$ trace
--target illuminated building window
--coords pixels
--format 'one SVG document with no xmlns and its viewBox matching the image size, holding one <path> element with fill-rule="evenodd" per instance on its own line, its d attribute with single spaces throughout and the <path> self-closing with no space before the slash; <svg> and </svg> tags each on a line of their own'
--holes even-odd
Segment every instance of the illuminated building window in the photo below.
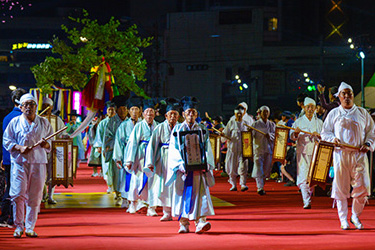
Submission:
<svg viewBox="0 0 375 250">
<path fill-rule="evenodd" d="M 274 17 L 270 18 L 268 20 L 268 31 L 277 31 L 278 27 L 278 19 Z"/>
</svg>

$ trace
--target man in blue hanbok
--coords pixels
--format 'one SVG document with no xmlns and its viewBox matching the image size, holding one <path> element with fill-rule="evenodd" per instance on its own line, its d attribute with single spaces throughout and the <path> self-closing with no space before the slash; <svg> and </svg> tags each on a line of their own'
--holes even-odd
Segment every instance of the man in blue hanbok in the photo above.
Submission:
<svg viewBox="0 0 375 250">
<path fill-rule="evenodd" d="M 103 177 L 106 182 L 108 187 L 107 192 L 107 193 L 111 193 L 113 190 L 112 178 L 108 178 L 108 162 L 106 162 L 103 149 L 105 140 L 105 134 L 109 120 L 116 115 L 115 106 L 115 104 L 110 101 L 109 100 L 106 104 L 107 108 L 107 115 L 98 125 L 97 131 L 94 142 L 93 146 L 95 149 L 101 156 L 102 169 Z"/>
<path fill-rule="evenodd" d="M 209 187 L 213 186 L 215 182 L 212 170 L 215 168 L 215 164 L 210 142 L 208 130 L 202 125 L 197 123 L 196 119 L 198 115 L 197 106 L 197 98 L 183 97 L 181 101 L 183 112 L 184 122 L 175 126 L 172 132 L 169 148 L 167 179 L 166 186 L 173 185 L 172 212 L 172 216 L 179 218 L 180 228 L 179 233 L 189 233 L 189 220 L 195 221 L 196 228 L 195 232 L 199 234 L 209 230 L 212 224 L 206 221 L 206 217 L 214 214 L 213 204 L 210 196 Z M 202 159 L 206 158 L 207 165 L 207 169 L 195 171 L 186 172 L 186 165 L 184 151 L 186 140 L 180 141 L 180 133 L 186 131 L 199 131 L 201 140 L 200 144 L 203 148 L 203 152 Z"/>
<path fill-rule="evenodd" d="M 115 136 L 118 128 L 122 122 L 126 119 L 128 112 L 126 105 L 126 97 L 121 95 L 120 96 L 116 96 L 111 100 L 115 104 L 116 110 L 116 115 L 109 119 L 105 132 L 104 137 L 104 145 L 103 152 L 105 160 L 108 164 L 108 170 L 107 175 L 108 179 L 112 179 L 113 188 L 116 194 L 115 198 L 117 207 L 123 204 L 122 203 L 121 192 L 119 186 L 119 170 L 114 159 L 113 158 L 113 154 L 115 142 Z"/>
<path fill-rule="evenodd" d="M 116 132 L 114 149 L 113 154 L 113 159 L 116 163 L 119 170 L 118 187 L 121 193 L 122 201 L 121 207 L 126 209 L 129 205 L 128 199 L 128 195 L 130 184 L 131 178 L 131 174 L 127 172 L 124 168 L 123 163 L 125 149 L 129 139 L 130 135 L 133 130 L 134 126 L 141 121 L 141 108 L 142 104 L 141 99 L 137 98 L 132 98 L 128 100 L 127 106 L 129 110 L 130 118 L 125 119 L 120 125 Z"/>
</svg>

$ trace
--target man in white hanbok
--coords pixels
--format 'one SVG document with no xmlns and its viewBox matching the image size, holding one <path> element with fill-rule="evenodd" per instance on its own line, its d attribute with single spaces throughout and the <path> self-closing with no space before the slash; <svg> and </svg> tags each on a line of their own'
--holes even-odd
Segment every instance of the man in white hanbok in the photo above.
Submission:
<svg viewBox="0 0 375 250">
<path fill-rule="evenodd" d="M 130 135 L 128 143 L 125 149 L 124 160 L 126 167 L 126 171 L 132 174 L 128 196 L 130 203 L 128 213 L 134 213 L 143 207 L 148 205 L 148 191 L 153 182 L 153 177 L 148 178 L 143 172 L 143 168 L 145 164 L 145 157 L 146 149 L 153 131 L 158 123 L 154 121 L 155 115 L 154 105 L 151 100 L 144 100 L 143 109 L 144 107 L 143 116 L 144 120 L 136 124 Z M 148 207 L 147 212 L 147 216 L 157 216 L 157 214 L 154 207 Z"/>
<path fill-rule="evenodd" d="M 119 169 L 119 175 L 118 182 L 119 190 L 121 193 L 122 201 L 121 208 L 129 208 L 128 196 L 129 188 L 130 188 L 131 174 L 127 172 L 124 168 L 123 164 L 124 156 L 125 149 L 129 139 L 131 133 L 136 124 L 141 121 L 141 102 L 139 98 L 128 99 L 128 103 L 127 105 L 129 109 L 130 118 L 129 118 L 122 122 L 117 130 L 115 140 L 113 155 L 113 159 Z"/>
<path fill-rule="evenodd" d="M 257 131 L 253 130 L 253 138 L 254 160 L 254 165 L 252 173 L 252 177 L 256 179 L 257 191 L 259 195 L 265 195 L 264 186 L 266 176 L 269 177 L 271 171 L 272 165 L 271 166 L 272 160 L 273 145 L 275 134 L 275 123 L 269 120 L 270 110 L 268 106 L 263 106 L 259 109 L 260 113 L 260 119 L 253 123 L 252 126 L 258 130 L 262 131 L 265 135 Z"/>
<path fill-rule="evenodd" d="M 247 160 L 244 160 L 242 156 L 242 136 L 241 132 L 249 130 L 244 124 L 251 125 L 246 121 L 243 118 L 245 114 L 245 110 L 239 105 L 234 111 L 235 115 L 235 119 L 231 119 L 228 123 L 225 128 L 222 132 L 227 137 L 231 139 L 227 141 L 227 150 L 225 162 L 225 169 L 229 177 L 228 181 L 232 186 L 229 191 L 237 191 L 236 182 L 237 184 L 237 176 L 240 175 L 240 179 L 241 191 L 245 191 L 248 190 L 246 183 L 248 171 L 248 165 Z"/>
<path fill-rule="evenodd" d="M 304 209 L 311 209 L 311 198 L 312 190 L 307 183 L 307 178 L 312 158 L 313 151 L 315 143 L 320 138 L 319 134 L 322 128 L 323 122 L 314 115 L 316 108 L 316 102 L 312 99 L 306 96 L 303 107 L 305 114 L 301 117 L 297 119 L 293 125 L 294 131 L 291 129 L 290 134 L 292 140 L 296 141 L 297 167 L 297 186 L 300 188 L 303 200 Z M 311 135 L 301 132 L 301 130 L 313 133 L 315 135 Z"/>
<path fill-rule="evenodd" d="M 173 99 L 175 102 L 167 102 L 166 112 L 165 116 L 166 120 L 155 128 L 152 134 L 146 153 L 146 161 L 144 171 L 148 177 L 154 176 L 152 186 L 149 186 L 149 195 L 148 199 L 150 207 L 163 206 L 163 216 L 159 221 L 168 221 L 172 220 L 171 210 L 172 194 L 172 188 L 171 184 L 168 188 L 165 184 L 167 175 L 168 151 L 170 141 L 171 133 L 178 120 L 180 107 L 177 100 Z M 166 100 L 168 101 L 172 100 L 172 98 Z"/>
<path fill-rule="evenodd" d="M 197 102 L 196 98 L 184 97 L 181 101 L 183 109 L 184 122 L 175 126 L 172 132 L 169 148 L 167 178 L 166 185 L 173 185 L 172 216 L 179 217 L 180 226 L 179 233 L 189 233 L 189 220 L 194 220 L 196 227 L 196 233 L 200 234 L 211 229 L 211 224 L 206 219 L 207 216 L 214 215 L 214 210 L 209 190 L 215 183 L 213 172 L 215 164 L 207 129 L 201 124 L 199 124 L 195 121 L 199 113 L 196 108 Z M 203 139 L 204 151 L 207 163 L 207 170 L 186 172 L 184 157 L 183 155 L 185 142 L 180 142 L 180 132 L 184 131 L 200 131 Z"/>
<path fill-rule="evenodd" d="M 107 107 L 107 117 L 102 120 L 98 125 L 97 131 L 93 146 L 95 151 L 101 155 L 102 169 L 103 177 L 107 184 L 108 188 L 107 187 L 107 192 L 108 194 L 112 192 L 113 191 L 113 187 L 112 178 L 108 178 L 108 161 L 105 160 L 104 151 L 106 150 L 103 150 L 105 139 L 105 131 L 107 130 L 107 126 L 110 118 L 111 118 L 116 115 L 115 106 L 115 104 L 110 101 L 106 103 Z"/>
<path fill-rule="evenodd" d="M 25 227 L 26 236 L 33 237 L 38 237 L 34 229 L 36 222 L 40 204 L 42 199 L 42 194 L 46 176 L 46 164 L 48 163 L 47 154 L 51 150 L 50 140 L 47 141 L 43 139 L 53 133 L 52 127 L 48 120 L 36 115 L 37 101 L 31 94 L 24 94 L 20 99 L 22 115 L 15 118 L 10 122 L 5 131 L 3 137 L 3 144 L 5 148 L 11 155 L 11 160 L 12 164 L 11 169 L 11 181 L 10 194 L 13 206 L 14 222 L 16 228 L 14 232 L 14 237 L 19 238 L 22 236 Z M 37 142 L 40 145 L 32 148 Z M 25 206 L 26 208 L 26 220 L 24 219 L 25 215 Z"/>
<path fill-rule="evenodd" d="M 348 214 L 348 205 L 347 198 L 353 197 L 352 208 L 352 214 L 350 220 L 358 230 L 364 228 L 359 218 L 364 208 L 368 195 L 370 195 L 370 181 L 367 154 L 369 150 L 374 151 L 375 134 L 374 129 L 374 123 L 370 115 L 364 108 L 358 107 L 353 103 L 354 97 L 352 87 L 342 81 L 337 94 L 340 100 L 341 105 L 331 110 L 324 122 L 321 135 L 323 140 L 338 144 L 343 143 L 361 148 L 358 150 L 345 147 L 336 147 L 333 155 L 334 177 L 332 188 L 331 198 L 335 199 L 337 205 L 338 215 L 341 223 L 341 227 L 344 231 L 350 228 L 347 218 Z M 350 195 L 350 185 L 353 189 Z"/>
</svg>

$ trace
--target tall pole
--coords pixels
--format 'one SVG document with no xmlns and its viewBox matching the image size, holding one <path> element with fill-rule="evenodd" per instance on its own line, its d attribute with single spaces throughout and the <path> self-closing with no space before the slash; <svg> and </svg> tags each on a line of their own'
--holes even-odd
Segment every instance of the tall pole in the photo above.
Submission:
<svg viewBox="0 0 375 250">
<path fill-rule="evenodd" d="M 364 57 L 361 56 L 361 89 L 362 93 L 361 100 L 361 105 L 364 109 L 365 105 L 364 84 Z"/>
</svg>

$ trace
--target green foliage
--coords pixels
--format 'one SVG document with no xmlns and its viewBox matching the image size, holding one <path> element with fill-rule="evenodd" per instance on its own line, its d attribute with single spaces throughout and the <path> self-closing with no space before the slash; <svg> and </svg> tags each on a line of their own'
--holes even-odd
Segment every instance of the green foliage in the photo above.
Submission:
<svg viewBox="0 0 375 250">
<path fill-rule="evenodd" d="M 120 22 L 112 17 L 109 22 L 103 25 L 98 24 L 97 20 L 92 20 L 88 18 L 88 14 L 85 10 L 83 19 L 70 17 L 70 19 L 76 23 L 78 28 L 69 29 L 66 25 L 62 25 L 62 30 L 66 32 L 72 44 L 72 46 L 54 36 L 52 43 L 52 52 L 61 55 L 57 58 L 51 57 L 46 57 L 45 61 L 38 65 L 31 67 L 31 69 L 37 82 L 37 87 L 42 89 L 43 93 L 51 91 L 51 86 L 56 83 L 60 83 L 67 87 L 71 87 L 77 90 L 82 90 L 90 78 L 90 71 L 92 67 L 99 65 L 104 57 L 111 67 L 112 74 L 115 78 L 115 83 L 121 95 L 129 90 L 140 96 L 148 98 L 144 92 L 136 83 L 136 81 L 146 81 L 144 77 L 147 67 L 141 49 L 151 45 L 152 37 L 143 38 L 139 37 L 136 24 L 123 31 L 118 30 Z"/>
</svg>

